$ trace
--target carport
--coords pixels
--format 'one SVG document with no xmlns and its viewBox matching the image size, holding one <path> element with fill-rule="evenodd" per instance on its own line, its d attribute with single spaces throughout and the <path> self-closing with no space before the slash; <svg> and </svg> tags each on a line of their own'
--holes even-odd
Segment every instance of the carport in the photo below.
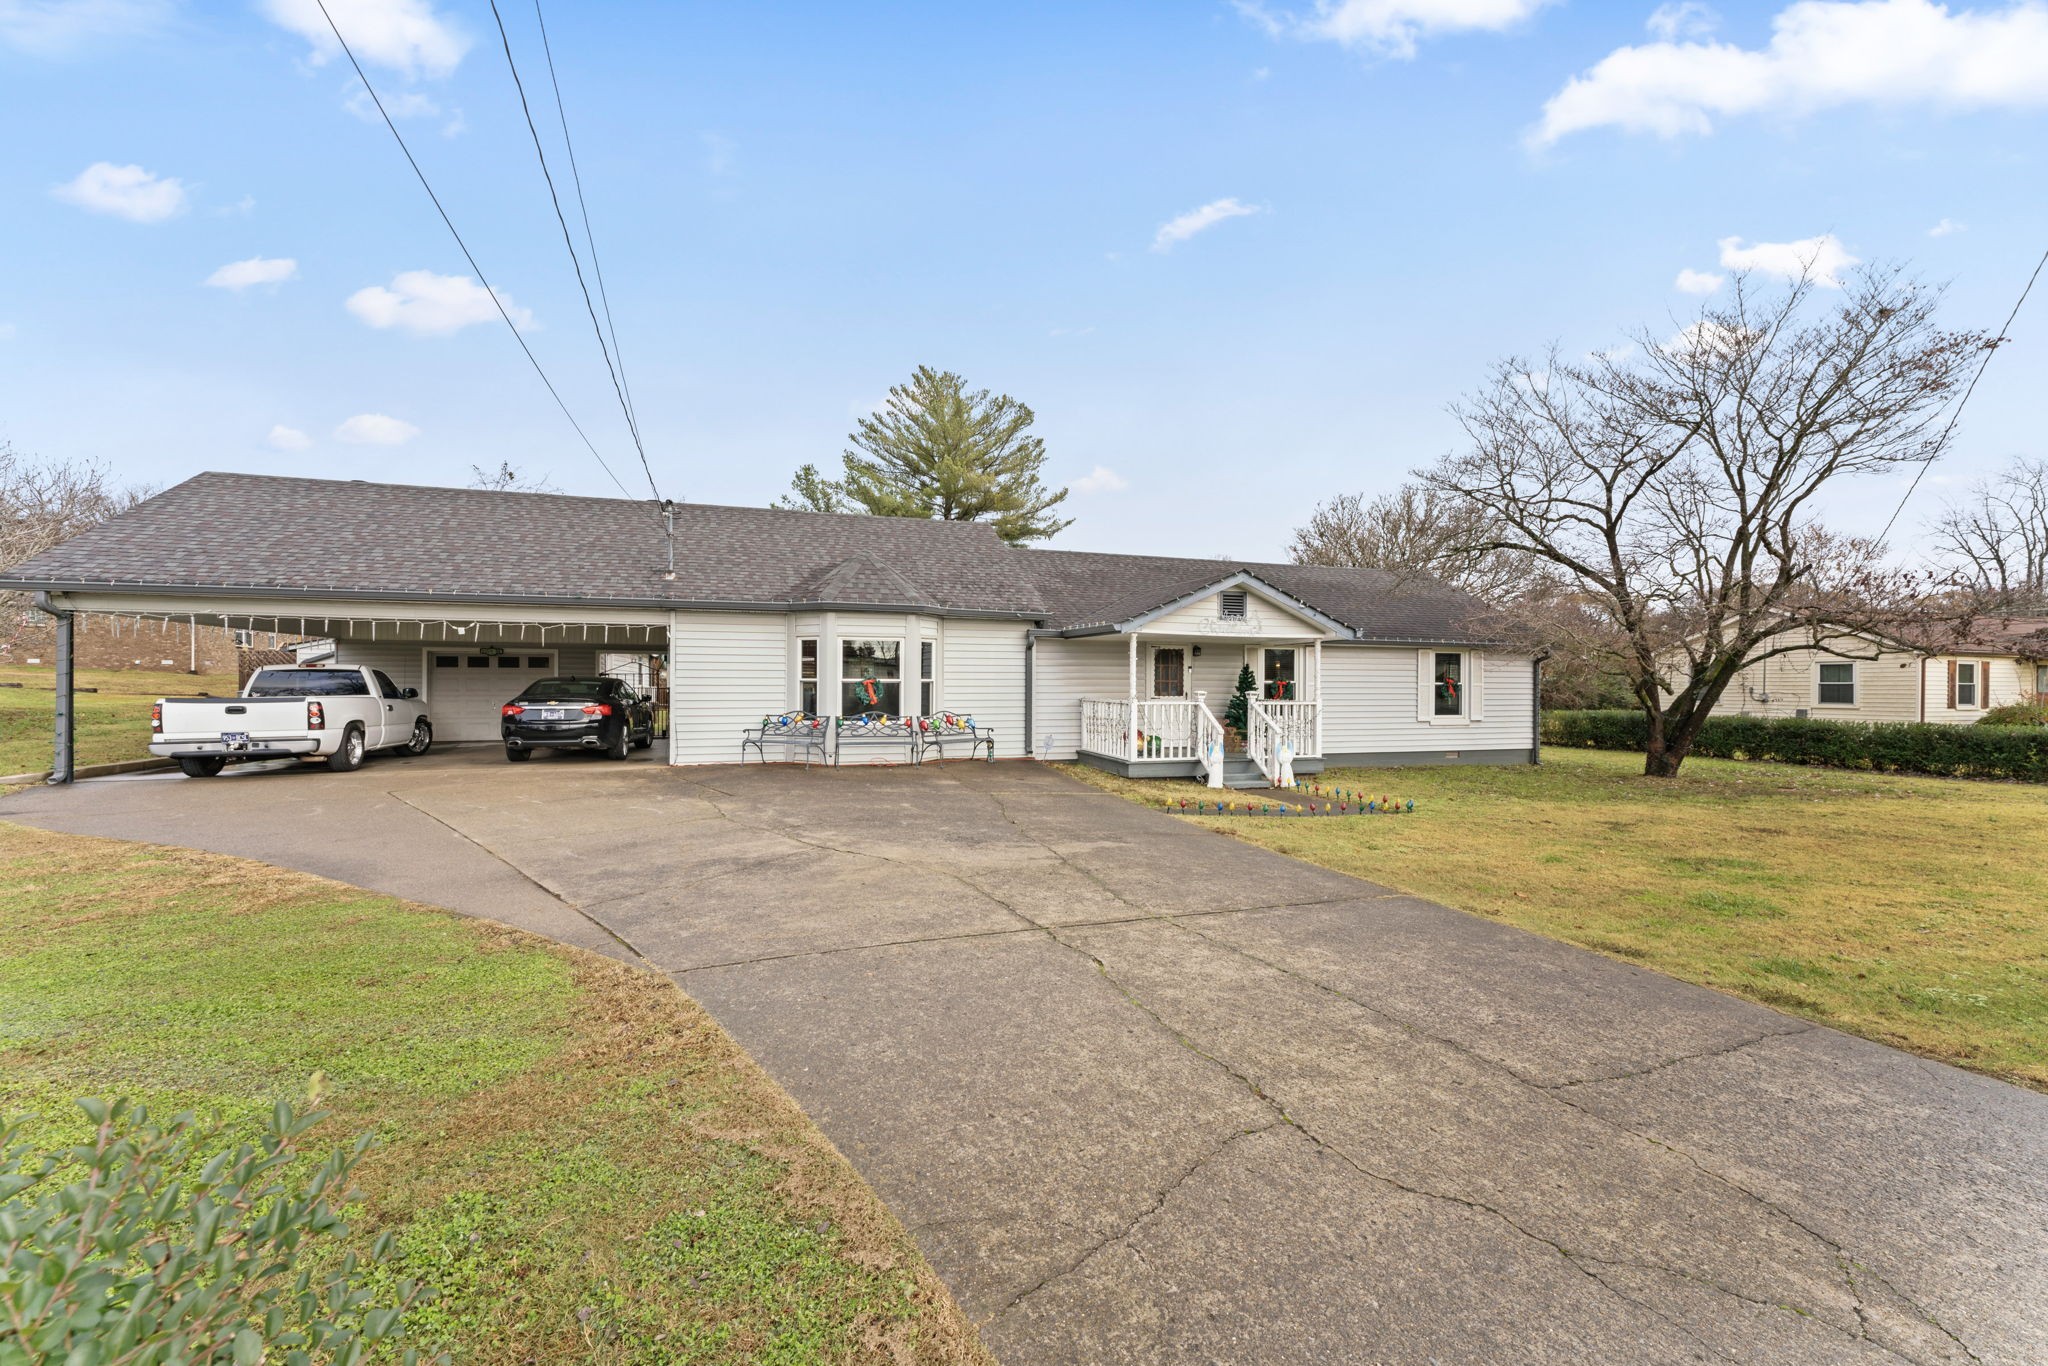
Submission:
<svg viewBox="0 0 2048 1366">
<path fill-rule="evenodd" d="M 496 742 L 500 706 L 536 678 L 565 674 L 589 677 L 606 671 L 656 689 L 668 674 L 669 612 L 609 604 L 535 606 L 487 602 L 366 601 L 307 597 L 285 604 L 252 596 L 161 595 L 82 589 L 38 593 L 37 605 L 57 618 L 55 730 L 51 782 L 70 782 L 75 772 L 73 743 L 73 618 L 83 611 L 145 622 L 161 621 L 333 640 L 336 665 L 368 665 L 382 670 L 401 686 L 419 688 L 439 742 Z"/>
</svg>

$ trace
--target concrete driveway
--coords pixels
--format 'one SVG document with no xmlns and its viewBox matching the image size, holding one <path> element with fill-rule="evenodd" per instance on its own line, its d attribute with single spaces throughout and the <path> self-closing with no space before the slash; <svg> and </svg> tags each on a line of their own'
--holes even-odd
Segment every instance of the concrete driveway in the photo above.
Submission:
<svg viewBox="0 0 2048 1366">
<path fill-rule="evenodd" d="M 677 769 L 557 759 L 515 768 L 474 752 L 373 762 L 360 772 L 105 780 L 5 799 L 0 816 L 34 825 L 241 853 L 524 926 L 668 971 L 796 1096 L 903 1220 L 1008 1362 L 2000 1362 L 2048 1362 L 2048 1099 L 1197 830 L 1024 763 L 899 770 Z"/>
</svg>

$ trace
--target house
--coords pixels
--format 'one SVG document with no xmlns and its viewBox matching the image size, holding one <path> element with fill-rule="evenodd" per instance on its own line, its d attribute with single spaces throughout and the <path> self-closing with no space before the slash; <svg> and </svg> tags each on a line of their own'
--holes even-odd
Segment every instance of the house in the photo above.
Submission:
<svg viewBox="0 0 2048 1366">
<path fill-rule="evenodd" d="M 146 670 L 247 678 L 256 668 L 290 660 L 291 638 L 272 631 L 234 630 L 158 614 L 138 618 L 82 612 L 74 624 L 73 655 L 76 668 L 113 671 Z M 56 625 L 51 615 L 24 604 L 17 610 L 9 594 L 9 616 L 0 634 L 0 667 L 54 668 Z"/>
<path fill-rule="evenodd" d="M 2048 694 L 2048 618 L 1981 618 L 1963 632 L 1857 633 L 1797 647 L 1752 663 L 1736 674 L 1717 710 L 1740 715 L 1969 725 L 1991 708 Z"/>
<path fill-rule="evenodd" d="M 742 729 L 789 709 L 821 714 L 965 712 L 996 731 L 998 757 L 1081 760 L 1128 775 L 1206 775 L 1209 737 L 1245 663 L 1262 684 L 1244 745 L 1266 778 L 1289 747 L 1299 773 L 1334 764 L 1525 763 L 1536 760 L 1538 653 L 1473 598 L 1378 571 L 1014 548 L 984 524 L 715 506 L 625 500 L 207 472 L 1 575 L 0 588 L 33 589 L 53 612 L 110 612 L 333 640 L 335 663 L 373 665 L 424 695 L 441 741 L 496 741 L 500 705 L 534 678 L 639 664 L 666 684 L 671 763 L 734 763 Z"/>
</svg>

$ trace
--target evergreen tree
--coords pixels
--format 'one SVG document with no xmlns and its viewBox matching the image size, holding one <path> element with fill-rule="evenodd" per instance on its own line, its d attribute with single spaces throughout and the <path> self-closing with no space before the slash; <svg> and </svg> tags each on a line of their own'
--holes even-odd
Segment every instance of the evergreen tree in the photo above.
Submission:
<svg viewBox="0 0 2048 1366">
<path fill-rule="evenodd" d="M 1067 489 L 1048 489 L 1039 477 L 1046 457 L 1043 440 L 1029 431 L 1035 419 L 1030 407 L 1008 396 L 967 390 L 961 375 L 920 366 L 908 382 L 893 387 L 883 408 L 862 420 L 850 437 L 841 480 L 825 480 L 812 465 L 800 469 L 778 506 L 821 511 L 858 511 L 878 515 L 989 521 L 1004 540 L 1017 543 L 1047 539 L 1071 523 L 1051 513 L 1067 497 Z"/>
<path fill-rule="evenodd" d="M 1258 687 L 1256 676 L 1250 665 L 1246 664 L 1241 667 L 1236 683 L 1235 689 L 1226 706 L 1223 723 L 1241 735 L 1248 733 L 1249 711 L 1249 699 Z"/>
</svg>

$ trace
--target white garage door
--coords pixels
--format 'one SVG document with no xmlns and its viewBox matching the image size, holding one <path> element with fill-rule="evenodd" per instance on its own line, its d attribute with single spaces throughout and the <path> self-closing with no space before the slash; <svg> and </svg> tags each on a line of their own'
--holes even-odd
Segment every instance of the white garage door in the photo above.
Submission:
<svg viewBox="0 0 2048 1366">
<path fill-rule="evenodd" d="M 500 739 L 500 708 L 520 693 L 529 683 L 556 673 L 556 657 L 553 651 L 520 650 L 508 645 L 501 654 L 487 654 L 475 650 L 427 652 L 425 697 L 437 741 L 496 741 Z"/>
</svg>

